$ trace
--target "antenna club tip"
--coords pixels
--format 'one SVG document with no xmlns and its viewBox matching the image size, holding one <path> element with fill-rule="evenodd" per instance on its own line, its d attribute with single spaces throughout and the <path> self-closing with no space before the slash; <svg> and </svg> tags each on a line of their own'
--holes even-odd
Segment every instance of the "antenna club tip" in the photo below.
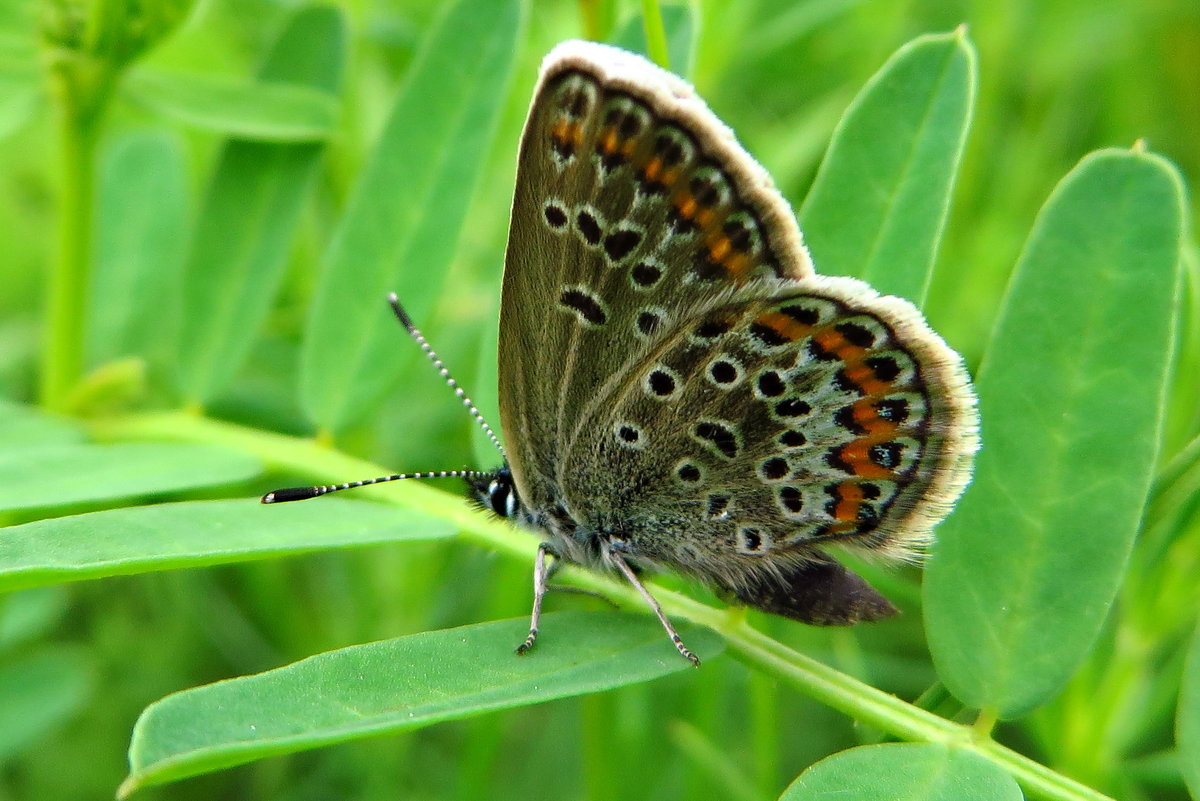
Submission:
<svg viewBox="0 0 1200 801">
<path fill-rule="evenodd" d="M 398 295 L 394 292 L 388 293 L 388 301 L 395 315 L 406 328 L 411 331 L 414 327 L 413 322 L 399 301 Z"/>
<path fill-rule="evenodd" d="M 261 497 L 260 502 L 263 504 L 270 504 L 275 503 L 276 499 L 275 496 L 275 492 L 269 492 Z"/>
</svg>

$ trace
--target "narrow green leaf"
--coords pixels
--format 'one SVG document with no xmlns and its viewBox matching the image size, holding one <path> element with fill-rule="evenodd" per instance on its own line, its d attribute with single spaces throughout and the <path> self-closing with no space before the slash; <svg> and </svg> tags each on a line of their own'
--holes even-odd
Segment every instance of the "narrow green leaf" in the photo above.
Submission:
<svg viewBox="0 0 1200 801">
<path fill-rule="evenodd" d="M 825 801 L 834 798 L 850 801 L 1019 801 L 1024 797 L 1015 781 L 995 764 L 969 751 L 954 749 L 941 744 L 882 744 L 855 748 L 835 754 L 817 763 L 804 772 L 780 797 L 780 801 Z"/>
<path fill-rule="evenodd" d="M 516 657 L 512 650 L 525 636 L 528 620 L 514 619 L 424 633 L 327 652 L 275 670 L 192 689 L 169 696 L 146 708 L 135 727 L 129 752 L 131 771 L 118 793 L 122 798 L 142 787 L 209 772 L 266 757 L 417 728 L 444 721 L 642 682 L 689 668 L 652 618 L 607 612 L 548 614 L 544 619 L 544 640 L 526 657 Z M 708 629 L 686 625 L 680 633 L 704 660 L 716 655 L 722 647 L 719 638 Z"/>
<path fill-rule="evenodd" d="M 434 539 L 452 536 L 456 530 L 452 523 L 428 515 L 367 502 L 330 498 L 319 503 L 264 505 L 253 499 L 187 502 L 118 509 L 46 520 L 0 529 L 0 591 L 123 575 L 245 561 L 387 542 Z"/>
<path fill-rule="evenodd" d="M 926 616 L 933 657 L 943 681 L 962 702 L 1012 718 L 1038 705 L 1059 689 L 1090 649 L 1116 592 L 1148 493 L 1158 450 L 1163 397 L 1178 306 L 1178 270 L 1182 222 L 1182 191 L 1176 171 L 1158 156 L 1108 149 L 1089 155 L 1059 184 L 1040 213 L 1015 272 L 978 377 L 983 442 L 974 483 L 940 533 L 925 578 Z"/>
<path fill-rule="evenodd" d="M 1178 753 L 1178 764 L 1193 799 L 1200 801 L 1200 627 L 1198 627 L 1193 638 L 1188 655 L 1181 686 L 1176 725 L 1176 741 Z"/>
<path fill-rule="evenodd" d="M 315 142 L 327 139 L 335 130 L 338 111 L 337 99 L 331 92 L 286 82 L 245 82 L 198 73 L 169 73 L 138 69 L 126 76 L 124 87 L 133 99 L 161 113 L 167 114 L 196 127 L 245 139 L 273 142 Z"/>
<path fill-rule="evenodd" d="M 882 293 L 902 296 L 920 305 L 925 298 L 971 116 L 977 79 L 975 51 L 964 31 L 919 37 L 897 51 L 851 103 L 838 127 L 812 187 L 798 215 L 818 273 L 848 275 L 865 280 Z"/>
<path fill-rule="evenodd" d="M 75 648 L 60 647 L 39 649 L 0 664 L 0 763 L 32 745 L 42 736 L 71 716 L 87 701 L 93 682 L 92 670 L 85 653 Z"/>
<path fill-rule="evenodd" d="M 7 448 L 0 452 L 0 474 L 6 477 L 0 484 L 0 511 L 58 507 L 231 484 L 254 477 L 262 471 L 257 459 L 231 450 L 205 445 L 149 443 L 124 443 L 120 444 L 85 444 Z"/>
<path fill-rule="evenodd" d="M 302 354 L 302 397 L 308 416 L 325 429 L 336 430 L 365 413 L 395 380 L 399 364 L 394 354 L 404 336 L 386 305 L 386 292 L 396 290 L 419 325 L 427 315 L 458 243 L 464 218 L 494 133 L 517 50 L 523 12 L 523 0 L 499 0 L 485 4 L 463 0 L 448 6 L 422 45 L 326 256 L 326 266 L 314 303 Z"/>
<path fill-rule="evenodd" d="M 83 432 L 73 423 L 64 418 L 48 413 L 32 407 L 0 399 L 0 447 L 5 451 L 32 446 L 47 447 L 82 442 L 85 438 Z"/>
<path fill-rule="evenodd" d="M 190 400 L 205 404 L 223 389 L 244 361 L 268 312 L 283 274 L 291 242 L 323 151 L 321 144 L 272 143 L 235 140 L 226 142 L 209 186 L 184 276 L 184 314 L 178 354 L 178 374 L 183 391 Z M 330 6 L 308 7 L 295 15 L 274 44 L 260 72 L 261 80 L 324 92 L 335 92 L 340 82 L 345 52 L 345 25 L 341 12 Z"/>
<path fill-rule="evenodd" d="M 183 153 L 176 139 L 160 131 L 131 131 L 117 137 L 102 155 L 98 178 L 96 240 L 88 323 L 89 362 L 94 366 L 123 356 L 140 355 L 160 364 L 171 358 L 174 342 L 174 324 L 179 312 L 179 284 L 186 244 L 188 220 L 187 179 Z"/>
<path fill-rule="evenodd" d="M 682 76 L 689 76 L 692 67 L 696 24 L 695 19 L 695 12 L 691 5 L 665 5 L 660 9 L 663 27 L 665 31 L 670 70 Z M 640 15 L 635 15 L 625 21 L 613 35 L 610 41 L 614 45 L 649 57 L 644 18 Z"/>
</svg>

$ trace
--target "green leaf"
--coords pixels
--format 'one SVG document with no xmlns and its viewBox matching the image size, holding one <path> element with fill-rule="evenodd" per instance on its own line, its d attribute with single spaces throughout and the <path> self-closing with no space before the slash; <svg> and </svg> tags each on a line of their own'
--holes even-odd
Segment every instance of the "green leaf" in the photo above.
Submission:
<svg viewBox="0 0 1200 801">
<path fill-rule="evenodd" d="M 164 698 L 146 709 L 135 726 L 129 753 L 131 772 L 119 791 L 121 798 L 144 786 L 163 783 L 268 757 L 367 737 L 409 730 L 444 721 L 642 682 L 689 668 L 653 618 L 606 612 L 549 614 L 543 620 L 544 639 L 532 653 L 518 658 L 512 650 L 526 635 L 528 620 L 514 619 L 423 633 L 323 653 L 279 669 L 188 690 Z M 721 640 L 708 629 L 685 625 L 680 633 L 704 660 L 718 654 Z"/>
<path fill-rule="evenodd" d="M 1171 344 L 1177 316 L 1183 193 L 1176 172 L 1164 159 L 1138 152 L 1107 150 L 1089 155 L 1058 185 L 1040 213 L 1015 272 L 978 377 L 983 442 L 974 481 L 955 514 L 941 529 L 925 578 L 926 617 L 933 657 L 944 682 L 962 702 L 1015 718 L 1055 694 L 1091 648 L 1119 584 L 1148 492 L 1157 455 Z"/>
<path fill-rule="evenodd" d="M 671 71 L 682 76 L 688 76 L 692 69 L 695 32 L 695 14 L 691 5 L 666 5 L 661 8 L 662 21 L 666 34 L 667 48 Z M 649 57 L 643 16 L 638 14 L 626 20 L 613 35 L 610 41 L 614 45 Z"/>
<path fill-rule="evenodd" d="M 179 284 L 188 227 L 187 179 L 183 153 L 176 139 L 160 131 L 129 131 L 117 137 L 104 152 L 99 169 L 95 254 L 88 322 L 89 361 L 94 365 L 124 356 L 141 355 L 160 363 L 170 359 L 179 309 Z"/>
<path fill-rule="evenodd" d="M 257 459 L 228 449 L 203 445 L 148 443 L 124 443 L 120 444 L 87 444 L 7 448 L 0 452 L 0 474 L 6 477 L 0 484 L 0 511 L 58 507 L 231 484 L 254 477 L 262 471 Z"/>
<path fill-rule="evenodd" d="M 70 604 L 66 591 L 60 587 L 44 587 L 6 594 L 0 599 L 0 652 L 22 645 L 45 635 L 59 623 L 67 612 Z"/>
<path fill-rule="evenodd" d="M 850 276 L 865 280 L 881 293 L 902 296 L 920 305 L 925 298 L 971 116 L 977 79 L 975 50 L 963 30 L 951 34 L 920 36 L 897 51 L 856 97 L 841 120 L 809 194 L 799 212 L 799 220 L 818 273 Z"/>
<path fill-rule="evenodd" d="M 320 144 L 271 143 L 234 140 L 225 144 L 207 192 L 184 277 L 184 315 L 177 360 L 179 380 L 189 400 L 206 403 L 227 386 L 251 348 L 274 299 L 289 253 L 289 249 L 323 151 Z M 310 7 L 296 14 L 274 44 L 259 74 L 262 81 L 334 93 L 340 83 L 345 49 L 345 25 L 341 13 L 331 6 Z"/>
<path fill-rule="evenodd" d="M 452 536 L 456 530 L 452 523 L 422 513 L 366 502 L 330 498 L 319 503 L 265 505 L 251 499 L 187 502 L 110 510 L 33 522 L 0 530 L 0 591 L 115 576 L 279 557 L 315 551 L 401 541 L 434 539 Z"/>
<path fill-rule="evenodd" d="M 1198 627 L 1193 637 L 1188 655 L 1181 686 L 1176 726 L 1176 742 L 1179 755 L 1178 764 L 1193 799 L 1200 799 L 1200 627 Z"/>
<path fill-rule="evenodd" d="M 0 74 L 0 140 L 22 128 L 32 117 L 44 98 L 36 79 L 24 80 L 20 77 Z"/>
<path fill-rule="evenodd" d="M 1016 782 L 995 764 L 969 751 L 954 749 L 941 744 L 886 744 L 859 747 L 838 753 L 817 763 L 804 772 L 780 797 L 780 801 L 825 801 L 834 797 L 839 801 L 1021 801 L 1023 796 Z"/>
<path fill-rule="evenodd" d="M 292 83 L 267 81 L 251 82 L 196 73 L 170 73 L 139 69 L 126 76 L 124 88 L 133 99 L 159 112 L 200 128 L 241 138 L 271 142 L 315 142 L 327 139 L 335 129 L 338 112 L 337 98 L 329 92 Z"/>
<path fill-rule="evenodd" d="M 464 218 L 490 146 L 518 47 L 523 11 L 522 0 L 499 0 L 485 4 L 462 0 L 447 7 L 433 30 L 425 37 L 371 159 L 360 179 L 326 257 L 326 267 L 316 295 L 302 353 L 302 397 L 308 416 L 325 429 L 337 430 L 372 408 L 395 379 L 400 365 L 394 354 L 405 338 L 386 304 L 387 291 L 396 290 L 419 326 L 440 290 L 440 280 L 456 251 Z"/>
<path fill-rule="evenodd" d="M 93 683 L 92 669 L 82 649 L 59 647 L 40 649 L 0 664 L 0 763 L 32 745 L 43 735 L 78 711 L 87 700 Z"/>
<path fill-rule="evenodd" d="M 82 442 L 85 438 L 83 432 L 73 423 L 64 418 L 24 405 L 0 399 L 0 441 L 4 451 L 13 450 L 33 445 L 44 447 Z"/>
</svg>

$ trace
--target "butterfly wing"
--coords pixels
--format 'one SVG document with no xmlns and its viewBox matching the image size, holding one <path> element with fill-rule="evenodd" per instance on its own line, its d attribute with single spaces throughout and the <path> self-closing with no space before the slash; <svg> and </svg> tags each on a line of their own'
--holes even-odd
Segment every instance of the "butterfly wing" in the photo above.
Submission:
<svg viewBox="0 0 1200 801">
<path fill-rule="evenodd" d="M 500 350 L 500 403 L 514 481 L 533 522 L 554 532 L 619 539 L 634 561 L 689 572 L 765 610 L 820 624 L 879 618 L 893 610 L 879 594 L 824 554 L 823 547 L 837 543 L 898 557 L 916 552 L 968 480 L 976 426 L 973 399 L 961 362 L 906 301 L 879 296 L 858 280 L 814 275 L 790 209 L 762 170 L 684 82 L 630 54 L 599 45 L 569 42 L 548 56 L 523 136 L 504 281 Z"/>
<path fill-rule="evenodd" d="M 499 351 L 499 401 L 514 481 L 527 510 L 551 514 L 567 496 L 566 455 L 579 445 L 587 409 L 606 396 L 697 304 L 736 291 L 768 298 L 780 281 L 813 274 L 792 215 L 767 176 L 685 82 L 628 52 L 588 42 L 567 42 L 546 58 L 522 138 L 503 286 Z"/>
<path fill-rule="evenodd" d="M 830 575 L 824 546 L 843 545 L 899 559 L 916 554 L 966 485 L 975 448 L 975 402 L 959 357 L 930 330 L 911 303 L 877 294 L 855 279 L 816 276 L 796 281 L 770 300 L 734 297 L 691 315 L 632 371 L 622 386 L 602 399 L 565 468 L 590 495 L 572 495 L 572 505 L 597 528 L 614 532 L 649 561 L 689 572 L 761 608 L 814 622 L 837 622 L 828 609 L 814 610 L 804 606 L 829 599 L 796 600 L 797 590 L 812 586 L 819 575 L 843 585 L 845 571 Z"/>
</svg>

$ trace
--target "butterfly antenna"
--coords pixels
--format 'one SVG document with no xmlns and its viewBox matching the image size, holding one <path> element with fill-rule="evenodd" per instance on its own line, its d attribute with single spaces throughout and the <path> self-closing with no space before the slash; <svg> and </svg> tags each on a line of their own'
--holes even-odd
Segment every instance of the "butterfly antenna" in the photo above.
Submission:
<svg viewBox="0 0 1200 801">
<path fill-rule="evenodd" d="M 503 457 L 507 458 L 505 451 L 494 431 L 481 414 L 474 403 L 453 377 L 435 352 L 400 304 L 398 297 L 395 293 L 389 293 L 388 299 L 393 311 L 398 319 L 438 371 L 442 377 Z"/>
<path fill-rule="evenodd" d="M 288 502 L 308 499 L 343 490 L 381 483 L 409 479 L 442 478 L 460 478 L 471 480 L 487 477 L 491 474 L 480 471 L 466 471 L 456 470 L 452 471 L 422 472 L 398 474 L 334 485 L 328 485 L 277 489 L 264 495 L 260 501 L 265 504 Z"/>
</svg>

